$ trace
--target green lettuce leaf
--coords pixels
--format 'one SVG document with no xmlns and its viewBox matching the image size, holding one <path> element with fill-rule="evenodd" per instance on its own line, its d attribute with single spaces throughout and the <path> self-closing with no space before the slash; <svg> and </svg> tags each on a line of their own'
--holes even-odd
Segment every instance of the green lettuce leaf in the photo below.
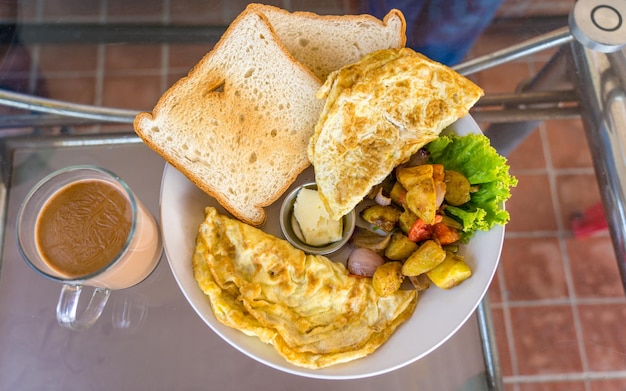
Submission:
<svg viewBox="0 0 626 391">
<path fill-rule="evenodd" d="M 460 222 L 463 226 L 462 241 L 467 242 L 477 230 L 488 231 L 496 224 L 503 225 L 509 221 L 509 213 L 503 209 L 505 201 L 509 199 L 511 195 L 510 188 L 517 186 L 517 179 L 509 174 L 509 168 L 506 158 L 498 154 L 496 150 L 491 146 L 488 138 L 480 134 L 472 134 L 465 136 L 449 135 L 441 136 L 425 146 L 430 153 L 430 163 L 443 164 L 446 170 L 453 170 L 463 173 L 472 185 L 477 187 L 478 191 L 472 193 L 470 201 L 458 207 L 447 206 L 444 213 Z"/>
</svg>

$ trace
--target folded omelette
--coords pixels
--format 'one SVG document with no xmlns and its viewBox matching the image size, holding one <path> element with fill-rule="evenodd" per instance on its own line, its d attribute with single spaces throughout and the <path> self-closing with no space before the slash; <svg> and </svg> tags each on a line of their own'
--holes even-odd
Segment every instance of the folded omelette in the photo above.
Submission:
<svg viewBox="0 0 626 391">
<path fill-rule="evenodd" d="M 449 68 L 407 48 L 374 51 L 357 62 L 332 73 L 318 92 L 318 98 L 327 100 L 308 147 L 308 156 L 315 169 L 315 176 L 319 192 L 332 219 L 338 219 L 353 209 L 368 193 L 372 187 L 380 183 L 398 165 L 405 162 L 424 145 L 438 137 L 443 129 L 468 113 L 469 109 L 483 94 L 482 89 L 469 80 Z"/>
<path fill-rule="evenodd" d="M 274 346 L 277 352 L 294 365 L 315 369 L 353 360 L 368 355 L 384 343 L 400 325 L 412 315 L 417 301 L 417 291 L 404 289 L 389 297 L 378 297 L 372 286 L 371 279 L 351 276 L 343 264 L 334 262 L 324 256 L 308 255 L 284 241 L 253 227 L 218 213 L 216 209 L 209 207 L 205 209 L 206 219 L 200 226 L 193 261 L 194 276 L 200 287 L 210 300 L 216 318 L 223 323 Z"/>
</svg>

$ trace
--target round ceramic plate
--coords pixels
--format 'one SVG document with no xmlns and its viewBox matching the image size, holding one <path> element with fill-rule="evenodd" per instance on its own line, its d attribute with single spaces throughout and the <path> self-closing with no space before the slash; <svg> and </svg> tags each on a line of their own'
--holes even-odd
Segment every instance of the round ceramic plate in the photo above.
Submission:
<svg viewBox="0 0 626 391">
<path fill-rule="evenodd" d="M 160 205 L 164 246 L 171 269 L 183 293 L 197 313 L 211 329 L 232 346 L 248 356 L 273 368 L 297 375 L 315 378 L 332 379 L 350 379 L 379 375 L 407 365 L 425 356 L 443 343 L 458 330 L 474 311 L 488 288 L 498 264 L 504 235 L 504 227 L 497 226 L 488 232 L 480 232 L 460 250 L 473 271 L 472 277 L 453 289 L 443 290 L 433 286 L 420 295 L 415 313 L 391 337 L 387 342 L 369 356 L 350 362 L 316 370 L 300 368 L 289 363 L 276 352 L 273 347 L 222 324 L 215 318 L 208 298 L 199 288 L 193 276 L 191 261 L 199 225 L 204 219 L 204 207 L 215 206 L 222 213 L 226 212 L 216 201 L 200 190 L 173 166 L 166 165 L 162 179 Z M 260 229 L 284 239 L 278 222 L 282 198 L 266 209 L 267 221 Z M 466 116 L 451 126 L 450 130 L 459 135 L 481 132 L 471 116 Z M 300 184 L 314 181 L 314 171 L 310 168 L 303 172 L 285 194 Z M 328 257 L 336 261 L 346 261 L 348 249 L 344 248 Z"/>
</svg>

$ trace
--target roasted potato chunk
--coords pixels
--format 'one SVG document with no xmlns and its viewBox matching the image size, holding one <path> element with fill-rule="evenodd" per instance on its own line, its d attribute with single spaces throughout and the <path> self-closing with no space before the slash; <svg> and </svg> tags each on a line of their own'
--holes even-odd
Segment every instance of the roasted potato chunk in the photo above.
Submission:
<svg viewBox="0 0 626 391">
<path fill-rule="evenodd" d="M 391 232 L 395 227 L 399 219 L 402 212 L 393 206 L 388 206 L 374 205 L 369 207 L 368 207 L 361 212 L 361 216 L 365 221 L 378 227 L 386 232 Z"/>
<path fill-rule="evenodd" d="M 398 181 L 407 192 L 405 196 L 406 200 L 406 204 L 405 208 L 410 210 L 427 223 L 432 225 L 435 216 L 437 207 L 436 202 L 436 189 L 434 175 L 438 177 L 443 177 L 443 166 L 437 165 L 426 164 L 417 166 L 400 168 L 396 170 L 396 177 Z"/>
<path fill-rule="evenodd" d="M 446 185 L 446 191 L 444 198 L 449 205 L 458 206 L 462 205 L 470 201 L 470 190 L 471 186 L 468 180 L 462 173 L 450 170 L 445 170 L 444 182 Z"/>
<path fill-rule="evenodd" d="M 426 273 L 429 279 L 438 287 L 444 289 L 449 289 L 459 284 L 463 281 L 469 278 L 472 274 L 470 267 L 464 261 L 463 256 L 451 252 L 447 252 L 444 261 Z"/>
<path fill-rule="evenodd" d="M 398 223 L 398 226 L 400 229 L 404 234 L 408 234 L 412 226 L 418 218 L 414 213 L 409 210 L 405 210 L 400 216 Z"/>
<path fill-rule="evenodd" d="M 404 260 L 408 258 L 411 254 L 417 250 L 418 246 L 415 242 L 410 241 L 407 236 L 400 232 L 396 232 L 391 236 L 391 240 L 385 250 L 385 256 L 391 260 L 398 261 Z"/>
<path fill-rule="evenodd" d="M 427 178 L 433 178 L 434 169 L 432 165 L 427 164 L 423 165 L 408 167 L 398 168 L 396 171 L 396 178 L 405 189 L 409 190 L 422 180 L 422 179 Z"/>
<path fill-rule="evenodd" d="M 393 202 L 398 205 L 404 207 L 402 208 L 406 208 L 406 195 L 407 191 L 399 182 L 395 182 L 390 192 L 390 197 L 392 201 Z"/>
<path fill-rule="evenodd" d="M 394 261 L 390 262 L 387 262 L 377 267 L 372 278 L 372 285 L 377 294 L 383 297 L 391 295 L 399 289 L 403 281 L 404 277 L 402 274 L 402 264 L 399 262 Z"/>
<path fill-rule="evenodd" d="M 406 199 L 408 209 L 414 213 L 425 222 L 429 224 L 433 224 L 437 208 L 436 203 L 436 193 L 434 180 L 431 178 L 425 178 L 407 191 Z"/>
<path fill-rule="evenodd" d="M 406 276 L 416 276 L 429 271 L 434 268 L 442 262 L 443 262 L 446 257 L 446 252 L 439 244 L 432 240 L 427 240 L 407 259 L 402 267 L 402 273 Z"/>
</svg>

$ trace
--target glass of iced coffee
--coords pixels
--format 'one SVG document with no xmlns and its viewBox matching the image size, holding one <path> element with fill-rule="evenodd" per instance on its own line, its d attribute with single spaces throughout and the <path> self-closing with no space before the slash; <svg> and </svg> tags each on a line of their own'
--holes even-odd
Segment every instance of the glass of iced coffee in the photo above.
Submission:
<svg viewBox="0 0 626 391">
<path fill-rule="evenodd" d="M 56 311 L 58 323 L 68 328 L 78 330 L 85 329 L 93 325 L 102 313 L 111 291 L 131 287 L 141 282 L 156 268 L 162 252 L 162 243 L 158 226 L 154 218 L 122 179 L 110 171 L 96 166 L 82 165 L 68 167 L 52 173 L 35 185 L 22 203 L 17 217 L 17 238 L 20 251 L 27 263 L 42 276 L 63 284 Z M 78 310 L 79 299 L 84 287 L 91 287 L 92 294 L 87 305 Z"/>
</svg>

